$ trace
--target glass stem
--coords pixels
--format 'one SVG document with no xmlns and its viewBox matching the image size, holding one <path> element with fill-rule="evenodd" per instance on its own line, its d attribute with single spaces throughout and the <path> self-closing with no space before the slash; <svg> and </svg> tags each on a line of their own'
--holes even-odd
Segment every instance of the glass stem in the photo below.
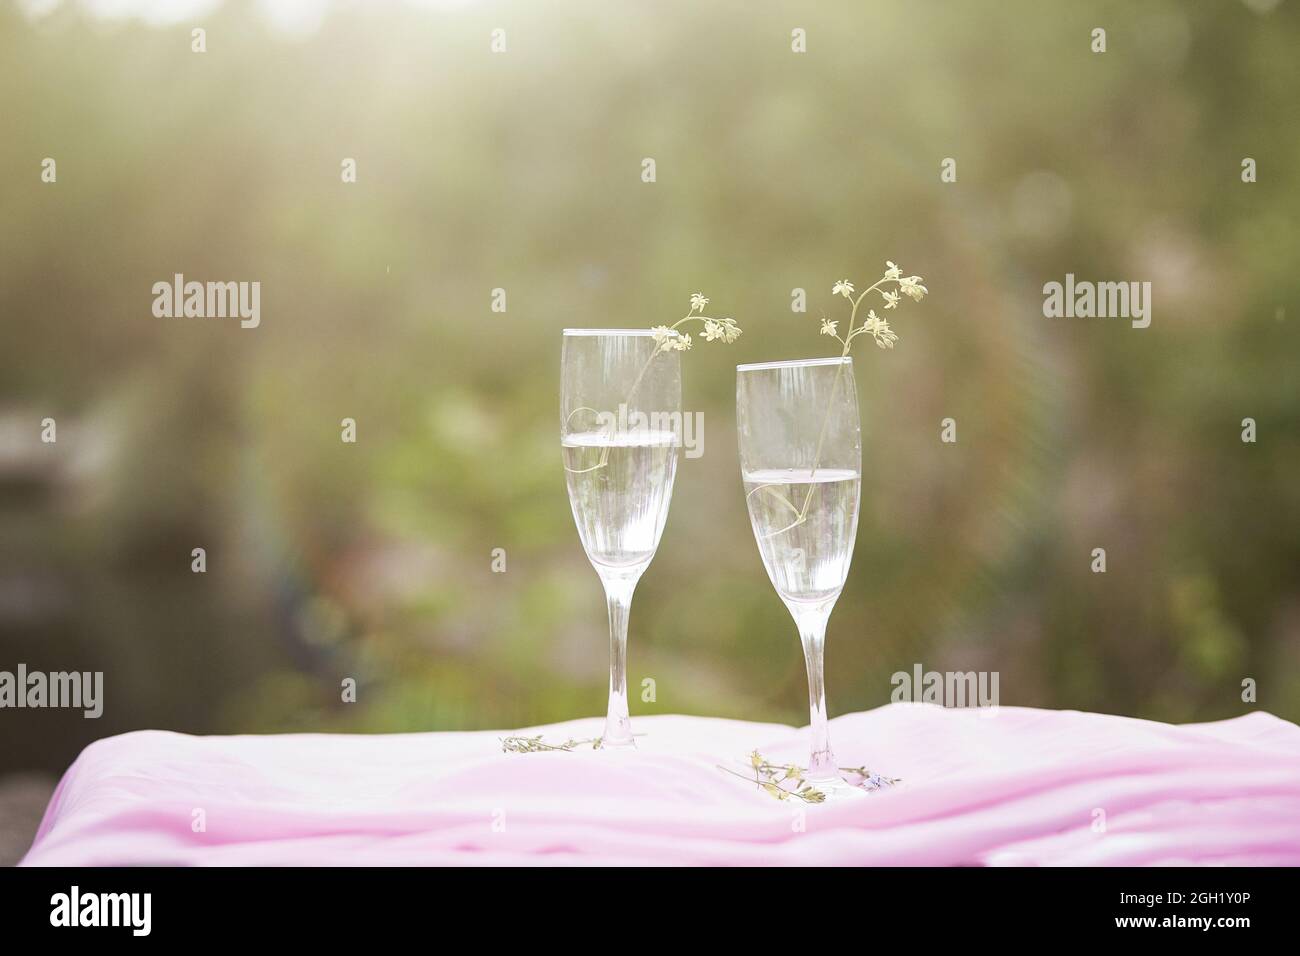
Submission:
<svg viewBox="0 0 1300 956">
<path fill-rule="evenodd" d="M 602 746 L 634 746 L 628 707 L 626 663 L 627 630 L 632 596 L 640 574 L 628 577 L 602 576 L 607 598 L 610 632 L 610 674 L 608 707 Z"/>
<path fill-rule="evenodd" d="M 824 648 L 826 627 L 830 611 L 829 607 L 795 611 L 794 616 L 799 629 L 806 662 L 809 690 L 811 749 L 807 779 L 811 781 L 838 779 L 839 774 L 836 761 L 829 740 L 828 719 L 824 680 Z"/>
</svg>

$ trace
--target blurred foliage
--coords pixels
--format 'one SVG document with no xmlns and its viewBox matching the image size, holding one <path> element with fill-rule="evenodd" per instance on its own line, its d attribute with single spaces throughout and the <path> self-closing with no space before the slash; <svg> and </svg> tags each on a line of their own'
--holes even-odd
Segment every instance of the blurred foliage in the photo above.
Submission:
<svg viewBox="0 0 1300 956">
<path fill-rule="evenodd" d="M 0 766 L 63 765 L 90 738 L 146 725 L 198 732 L 502 729 L 603 713 L 608 649 L 602 594 L 573 530 L 557 449 L 559 330 L 566 326 L 647 326 L 680 316 L 688 293 L 702 290 L 747 330 L 736 346 L 693 351 L 685 363 L 685 404 L 706 414 L 705 457 L 683 462 L 663 544 L 632 605 L 630 684 L 655 677 L 658 701 L 632 709 L 806 723 L 806 681 L 794 628 L 763 573 L 745 513 L 734 443 L 734 363 L 827 354 L 816 328 L 834 279 L 875 277 L 886 257 L 925 277 L 932 296 L 899 316 L 896 351 L 859 350 L 865 460 L 863 513 L 852 572 L 829 629 L 827 682 L 834 713 L 884 704 L 895 670 L 1000 670 L 1002 704 L 1088 709 L 1182 722 L 1239 715 L 1242 678 L 1259 681 L 1259 707 L 1300 719 L 1300 406 L 1297 402 L 1300 20 L 1294 3 L 904 3 L 517 3 L 425 8 L 389 3 L 339 5 L 309 36 L 283 36 L 237 1 L 203 17 L 209 52 L 190 52 L 190 26 L 95 20 L 73 6 L 34 21 L 0 4 L 0 421 L 9 436 L 0 465 L 0 667 L 106 670 L 105 717 L 6 711 Z M 1153 281 L 1153 324 L 1043 318 L 1041 285 L 1070 272 L 1082 279 Z M 152 284 L 179 271 L 189 278 L 262 282 L 262 325 L 152 317 Z M 38 443 L 43 416 L 58 418 L 58 444 Z M 944 416 L 958 419 L 957 445 L 937 441 Z M 508 54 L 488 53 L 492 28 L 507 29 Z M 339 442 L 341 418 L 358 420 L 358 444 Z M 1241 157 L 1258 160 L 1259 183 L 1240 182 Z M 358 678 L 358 703 L 340 703 L 340 680 Z M 808 315 L 791 314 L 792 288 L 808 289 Z M 1108 53 L 1089 52 L 1095 25 L 1108 28 Z M 57 158 L 58 184 L 39 182 L 44 156 Z M 359 182 L 340 183 L 342 158 L 357 158 Z M 958 183 L 940 183 L 939 162 L 957 158 Z M 492 288 L 508 289 L 508 313 L 489 311 Z M 207 575 L 189 572 L 195 546 L 208 549 Z M 1092 548 L 1107 548 L 1108 573 L 1090 573 Z M 1239 440 L 1244 416 L 1259 421 L 1257 444 Z M 657 159 L 658 182 L 639 181 L 644 156 Z M 794 26 L 807 30 L 808 53 L 790 52 Z M 508 573 L 490 572 L 495 547 L 507 549 Z"/>
</svg>

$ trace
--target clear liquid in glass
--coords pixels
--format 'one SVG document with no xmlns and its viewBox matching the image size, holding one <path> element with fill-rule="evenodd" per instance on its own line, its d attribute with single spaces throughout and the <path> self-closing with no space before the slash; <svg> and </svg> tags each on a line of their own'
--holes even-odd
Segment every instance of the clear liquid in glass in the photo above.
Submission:
<svg viewBox="0 0 1300 956">
<path fill-rule="evenodd" d="M 808 469 L 770 469 L 743 474 L 743 479 L 751 522 L 767 574 L 783 600 L 797 604 L 819 604 L 836 599 L 846 580 L 855 539 L 861 475 L 856 471 L 823 468 L 812 471 Z"/>
<path fill-rule="evenodd" d="M 568 492 L 574 517 L 584 549 L 597 569 L 633 569 L 648 563 L 657 549 L 667 516 L 676 471 L 678 439 L 672 431 L 644 430 L 630 433 L 584 432 L 565 435 L 562 442 Z"/>
</svg>

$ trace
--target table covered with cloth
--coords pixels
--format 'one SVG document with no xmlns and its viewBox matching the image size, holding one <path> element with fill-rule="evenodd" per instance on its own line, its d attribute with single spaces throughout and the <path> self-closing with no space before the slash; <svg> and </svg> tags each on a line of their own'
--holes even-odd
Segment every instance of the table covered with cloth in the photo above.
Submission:
<svg viewBox="0 0 1300 956">
<path fill-rule="evenodd" d="M 542 735 L 550 743 L 599 736 L 603 721 L 592 718 L 521 731 L 354 735 L 194 736 L 142 730 L 100 740 L 87 747 L 61 778 L 24 865 L 1063 865 L 1300 864 L 1300 727 L 1261 711 L 1214 723 L 1177 726 L 1117 716 L 1011 707 L 958 709 L 916 704 L 893 704 L 833 719 L 830 733 L 839 764 L 902 778 L 894 787 L 819 804 L 776 797 L 721 767 L 752 777 L 749 755 L 756 750 L 772 762 L 806 762 L 808 732 L 782 725 L 685 716 L 636 716 L 636 748 L 503 753 L 502 738 L 512 734 Z"/>
</svg>

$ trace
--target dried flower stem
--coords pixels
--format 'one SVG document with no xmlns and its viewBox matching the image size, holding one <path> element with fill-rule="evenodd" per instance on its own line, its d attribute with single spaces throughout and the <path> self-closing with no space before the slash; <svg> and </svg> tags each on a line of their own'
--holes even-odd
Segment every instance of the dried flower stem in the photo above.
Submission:
<svg viewBox="0 0 1300 956">
<path fill-rule="evenodd" d="M 686 351 L 692 348 L 691 335 L 676 331 L 683 324 L 692 321 L 703 322 L 703 336 L 706 341 L 721 340 L 728 345 L 740 336 L 743 331 L 731 317 L 715 318 L 704 314 L 703 310 L 710 300 L 699 292 L 690 296 L 690 312 L 670 326 L 656 326 L 651 330 L 655 340 L 655 348 L 635 378 L 624 404 L 630 406 L 645 375 L 658 355 L 667 351 Z M 607 466 L 610 447 L 604 446 L 598 463 L 587 468 L 578 469 L 566 468 L 570 473 L 579 474 L 597 470 Z M 577 412 L 586 411 L 596 413 L 595 409 L 584 406 L 572 410 L 566 418 L 566 424 Z"/>
<path fill-rule="evenodd" d="M 783 495 L 777 494 L 796 514 L 794 522 L 765 535 L 771 537 L 797 527 L 806 521 L 814 490 L 811 480 L 818 470 L 835 398 L 843 375 L 844 361 L 848 356 L 854 339 L 861 334 L 870 334 L 881 349 L 892 349 L 898 338 L 886 321 L 869 308 L 865 319 L 855 327 L 859 308 L 867 295 L 874 291 L 879 292 L 884 302 L 884 309 L 895 309 L 904 294 L 918 302 L 929 292 L 919 276 L 903 276 L 900 269 L 892 262 L 886 261 L 887 269 L 884 276 L 855 296 L 853 284 L 847 280 L 836 281 L 832 294 L 842 295 L 852 303 L 850 315 L 845 333 L 841 336 L 837 331 L 838 322 L 828 320 L 823 314 L 821 333 L 833 337 L 842 343 L 843 347 L 819 436 L 809 477 L 809 485 L 802 508 L 797 508 Z M 778 486 L 774 482 L 755 487 L 748 495 Z M 886 290 L 881 287 L 890 282 L 895 283 L 895 290 Z"/>
<path fill-rule="evenodd" d="M 544 740 L 542 735 L 531 736 L 513 735 L 501 739 L 503 752 L 514 753 L 531 753 L 551 751 L 571 752 L 580 747 L 591 745 L 590 749 L 596 750 L 602 747 L 603 737 L 580 739 L 569 739 L 559 743 L 550 743 Z M 645 734 L 633 734 L 635 738 Z"/>
<path fill-rule="evenodd" d="M 590 744 L 592 749 L 599 749 L 602 738 L 580 739 L 570 739 L 558 744 L 547 743 L 541 735 L 533 736 L 516 736 L 501 738 L 503 752 L 526 753 L 549 751 L 563 751 L 570 752 L 580 746 Z"/>
<path fill-rule="evenodd" d="M 827 794 L 805 779 L 806 769 L 794 764 L 774 764 L 756 750 L 750 753 L 750 763 L 755 775 L 751 778 L 733 769 L 717 764 L 718 769 L 754 784 L 762 790 L 777 799 L 784 801 L 793 797 L 808 803 L 823 803 Z M 839 767 L 839 772 L 862 777 L 863 784 L 854 785 L 866 790 L 871 791 L 898 784 L 901 780 L 873 773 L 864 767 Z"/>
</svg>

